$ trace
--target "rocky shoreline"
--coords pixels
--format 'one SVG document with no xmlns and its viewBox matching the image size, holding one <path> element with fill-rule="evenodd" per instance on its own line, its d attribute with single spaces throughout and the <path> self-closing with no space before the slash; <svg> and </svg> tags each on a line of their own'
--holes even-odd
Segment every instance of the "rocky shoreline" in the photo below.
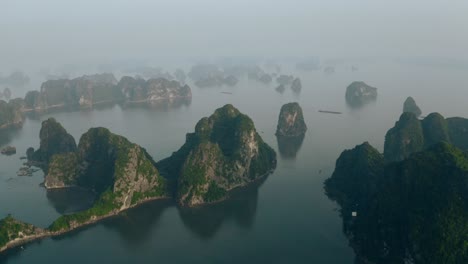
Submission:
<svg viewBox="0 0 468 264">
<path fill-rule="evenodd" d="M 129 209 L 137 207 L 145 203 L 158 200 L 163 200 L 170 199 L 170 197 L 151 197 L 142 200 L 138 202 L 138 203 L 122 209 L 116 210 L 108 214 L 102 216 L 94 217 L 92 219 L 66 229 L 58 231 L 50 231 L 46 229 L 41 229 L 42 233 L 27 236 L 10 241 L 7 244 L 0 248 L 0 254 L 23 245 L 46 238 L 50 237 L 54 237 L 66 234 L 81 228 L 95 224 L 102 220 L 116 216 L 121 213 Z"/>
</svg>

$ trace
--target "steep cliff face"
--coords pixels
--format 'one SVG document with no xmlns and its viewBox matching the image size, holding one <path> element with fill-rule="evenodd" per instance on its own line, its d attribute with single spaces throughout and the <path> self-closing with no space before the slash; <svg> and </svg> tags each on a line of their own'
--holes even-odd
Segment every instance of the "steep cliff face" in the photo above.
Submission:
<svg viewBox="0 0 468 264">
<path fill-rule="evenodd" d="M 346 101 L 350 106 L 355 107 L 363 106 L 365 104 L 377 99 L 377 88 L 373 87 L 370 86 L 363 82 L 359 81 L 356 81 L 352 83 L 347 87 L 345 97 Z"/>
<path fill-rule="evenodd" d="M 0 101 L 0 130 L 12 127 L 17 127 L 22 125 L 24 121 L 24 116 L 22 112 L 22 110 L 23 104 L 21 99 L 18 100 L 14 99 L 9 102 L 8 102 L 1 100 Z"/>
<path fill-rule="evenodd" d="M 68 152 L 66 153 L 61 153 L 51 156 L 48 164 L 44 181 L 44 185 L 47 189 L 64 188 L 78 185 L 78 168 L 79 164 L 77 152 Z"/>
<path fill-rule="evenodd" d="M 145 149 L 121 136 L 113 134 L 106 128 L 92 128 L 82 135 L 77 151 L 72 153 L 57 154 L 53 156 L 49 166 L 49 172 L 44 183 L 47 188 L 59 188 L 74 185 L 95 191 L 99 197 L 92 208 L 78 213 L 62 216 L 53 223 L 50 228 L 53 231 L 67 230 L 109 215 L 115 214 L 148 199 L 156 199 L 170 196 L 166 180 L 160 176 L 159 172 L 155 166 L 155 163 Z"/>
<path fill-rule="evenodd" d="M 295 103 L 289 103 L 282 106 L 280 111 L 276 133 L 277 136 L 291 137 L 295 137 L 302 136 L 306 133 L 307 129 L 304 119 L 302 109 L 298 103 L 294 102 Z"/>
<path fill-rule="evenodd" d="M 422 113 L 420 109 L 417 105 L 415 101 L 412 97 L 408 97 L 405 101 L 403 107 L 403 112 L 410 112 L 414 113 L 418 118 Z"/>
<path fill-rule="evenodd" d="M 468 256 L 468 250 L 466 243 L 468 236 L 468 154 L 445 142 L 436 144 L 401 161 L 384 165 L 383 158 L 377 151 L 366 144 L 359 146 L 352 150 L 343 152 L 339 159 L 334 173 L 324 184 L 330 198 L 336 200 L 340 206 L 343 219 L 344 231 L 356 253 L 359 263 L 447 263 L 464 263 Z"/>
<path fill-rule="evenodd" d="M 407 157 L 411 154 L 428 148 L 437 143 L 442 142 L 448 142 L 461 149 L 468 150 L 468 119 L 458 117 L 446 119 L 438 113 L 432 113 L 422 120 L 417 119 L 416 114 L 409 112 L 405 112 L 400 116 L 400 120 L 396 123 L 394 127 L 387 132 L 385 139 L 384 157 L 388 161 L 400 161 Z"/>
<path fill-rule="evenodd" d="M 414 114 L 409 112 L 404 112 L 400 117 L 399 121 L 397 121 L 394 127 L 388 131 L 385 137 L 384 152 L 385 159 L 388 161 L 397 161 L 402 160 L 407 157 L 412 153 L 420 151 L 424 148 L 424 136 L 422 127 L 420 122 Z"/>
<path fill-rule="evenodd" d="M 176 81 L 172 81 L 162 78 L 150 79 L 146 81 L 140 78 L 136 78 L 125 76 L 120 81 L 118 85 L 117 85 L 124 95 L 127 103 L 144 103 L 151 104 L 156 103 L 162 100 L 171 100 L 185 98 L 191 98 L 191 88 L 187 85 L 182 85 Z"/>
<path fill-rule="evenodd" d="M 167 194 L 165 180 L 159 176 L 159 172 L 154 165 L 154 161 L 145 150 L 136 144 L 130 142 L 124 137 L 113 134 L 108 130 L 104 128 L 92 128 L 82 136 L 76 152 L 72 152 L 54 155 L 49 164 L 49 170 L 45 180 L 45 186 L 48 188 L 58 188 L 75 185 L 101 193 L 107 191 L 111 191 L 114 195 L 113 202 L 121 208 L 126 208 L 136 203 L 140 200 L 155 196 L 162 196 Z"/>
<path fill-rule="evenodd" d="M 261 138 L 256 131 L 252 120 L 247 116 L 241 113 L 231 105 L 225 105 L 224 107 L 217 109 L 213 115 L 202 119 L 196 124 L 195 132 L 187 135 L 186 143 L 170 157 L 159 162 L 157 166 L 166 172 L 169 176 L 178 178 L 177 193 L 177 198 L 180 204 L 190 206 L 217 201 L 225 198 L 228 191 L 236 187 L 246 185 L 268 174 L 276 166 L 276 154 Z"/>
<path fill-rule="evenodd" d="M 64 127 L 53 118 L 50 118 L 42 122 L 42 124 L 39 137 L 40 137 L 40 148 L 32 154 L 32 159 L 36 161 L 42 162 L 45 166 L 44 168 L 46 168 L 52 156 L 56 154 L 75 152 L 77 148 L 74 138 L 69 134 L 67 132 Z"/>
</svg>

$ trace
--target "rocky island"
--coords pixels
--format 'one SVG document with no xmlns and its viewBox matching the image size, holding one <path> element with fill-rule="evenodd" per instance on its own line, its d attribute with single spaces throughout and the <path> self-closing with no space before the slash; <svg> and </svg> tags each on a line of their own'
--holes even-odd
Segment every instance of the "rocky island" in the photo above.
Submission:
<svg viewBox="0 0 468 264">
<path fill-rule="evenodd" d="M 182 85 L 176 81 L 172 81 L 162 78 L 160 78 L 145 80 L 141 78 L 135 78 L 128 76 L 123 76 L 117 85 L 119 91 L 123 92 L 124 102 L 127 105 L 143 104 L 150 105 L 154 105 L 162 101 L 166 101 L 191 99 L 192 95 L 190 87 L 187 85 Z"/>
<path fill-rule="evenodd" d="M 281 94 L 283 94 L 285 92 L 286 88 L 283 84 L 278 85 L 275 89 L 275 91 L 276 91 Z"/>
<path fill-rule="evenodd" d="M 71 80 L 67 79 L 49 80 L 45 82 L 41 85 L 40 91 L 31 91 L 26 94 L 25 99 L 25 110 L 35 112 L 44 112 L 50 109 L 66 109 L 70 110 L 75 109 L 92 108 L 94 105 L 107 103 L 111 103 L 122 100 L 120 93 L 115 85 L 117 81 L 113 74 L 105 74 L 85 75 Z"/>
<path fill-rule="evenodd" d="M 16 147 L 11 146 L 7 146 L 3 148 L 0 151 L 1 154 L 8 155 L 12 155 L 16 154 Z"/>
<path fill-rule="evenodd" d="M 277 83 L 280 84 L 287 86 L 287 85 L 291 85 L 295 79 L 294 76 L 290 75 L 288 75 L 282 74 L 276 78 Z"/>
<path fill-rule="evenodd" d="M 346 93 L 345 98 L 348 105 L 352 107 L 360 107 L 372 101 L 376 100 L 377 96 L 377 88 L 373 87 L 370 86 L 363 82 L 359 81 L 356 81 L 352 83 L 346 88 Z"/>
<path fill-rule="evenodd" d="M 262 68 L 256 65 L 257 66 L 248 67 L 246 70 L 247 76 L 249 80 L 252 80 L 263 83 L 264 84 L 268 84 L 272 82 L 272 76 L 264 71 Z"/>
<path fill-rule="evenodd" d="M 304 119 L 302 109 L 298 103 L 294 102 L 295 103 L 288 103 L 282 106 L 280 111 L 276 133 L 277 136 L 288 137 L 295 137 L 302 136 L 306 133 L 307 129 Z"/>
<path fill-rule="evenodd" d="M 176 81 L 171 81 L 165 78 L 154 78 L 146 80 L 136 77 L 124 76 L 118 83 L 113 74 L 105 74 L 85 75 L 71 80 L 67 79 L 49 80 L 43 83 L 40 91 L 30 91 L 26 94 L 22 111 L 27 112 L 43 113 L 53 109 L 63 110 L 89 109 L 99 105 L 117 104 L 130 105 L 155 105 L 165 102 L 174 102 L 180 100 L 191 100 L 192 95 L 189 85 L 182 85 Z"/>
<path fill-rule="evenodd" d="M 57 154 L 63 154 L 76 152 L 77 147 L 74 138 L 69 134 L 67 132 L 64 127 L 53 118 L 50 118 L 42 122 L 39 136 L 40 140 L 40 148 L 36 151 L 32 148 L 28 149 L 27 155 L 29 160 L 40 163 L 42 169 L 46 172 L 50 161 L 53 156 Z"/>
<path fill-rule="evenodd" d="M 399 120 L 395 124 L 395 126 L 388 131 L 385 137 L 384 156 L 387 161 L 400 161 L 408 157 L 413 153 L 424 150 L 437 143 L 442 141 L 450 143 L 463 150 L 468 150 L 468 119 L 457 117 L 447 119 L 438 113 L 432 113 L 427 116 L 423 120 L 419 120 L 415 114 L 411 112 L 406 112 L 401 115 Z"/>
<path fill-rule="evenodd" d="M 411 112 L 417 116 L 418 118 L 422 113 L 422 112 L 420 108 L 418 106 L 415 101 L 412 97 L 408 97 L 405 101 L 403 107 L 403 112 Z"/>
<path fill-rule="evenodd" d="M 383 155 L 367 143 L 357 146 L 353 149 L 344 151 L 337 160 L 334 173 L 325 183 L 325 189 L 328 196 L 340 205 L 344 232 L 356 254 L 356 263 L 464 263 L 468 257 L 468 250 L 466 246 L 468 235 L 468 153 L 446 142 L 439 142 L 422 151 L 413 154 L 399 162 L 386 163 Z"/>
<path fill-rule="evenodd" d="M 300 78 L 295 78 L 292 83 L 291 85 L 291 89 L 294 93 L 299 94 L 301 92 L 302 88 L 302 84 Z"/>
<path fill-rule="evenodd" d="M 7 102 L 3 100 L 0 100 L 0 130 L 11 128 L 21 127 L 24 121 L 24 116 L 22 111 L 23 103 L 23 99 L 14 99 Z"/>
<path fill-rule="evenodd" d="M 227 105 L 218 109 L 209 117 L 205 117 L 198 122 L 195 128 L 195 132 L 187 134 L 185 144 L 176 152 L 168 158 L 158 162 L 157 167 L 167 174 L 177 178 L 177 200 L 181 205 L 191 206 L 218 201 L 226 198 L 228 191 L 248 184 L 262 178 L 273 170 L 276 164 L 276 155 L 273 149 L 267 145 L 256 131 L 252 120 L 231 105 Z"/>
<path fill-rule="evenodd" d="M 264 142 L 256 131 L 252 120 L 230 104 L 216 110 L 214 114 L 198 121 L 194 133 L 189 133 L 185 144 L 168 158 L 156 163 L 144 148 L 129 141 L 124 137 L 111 133 L 107 128 L 92 128 L 82 135 L 77 146 L 72 136 L 54 119 L 48 119 L 42 123 L 40 135 L 41 142 L 39 150 L 28 149 L 27 157 L 44 164 L 45 175 L 44 186 L 48 189 L 67 188 L 77 186 L 94 192 L 97 198 L 90 208 L 83 211 L 61 216 L 45 229 L 21 222 L 9 216 L 0 221 L 0 252 L 41 238 L 60 235 L 118 214 L 123 211 L 147 201 L 158 199 L 175 198 L 182 206 L 192 206 L 220 201 L 228 197 L 230 191 L 238 187 L 246 186 L 264 179 L 276 167 L 276 153 Z"/>
</svg>

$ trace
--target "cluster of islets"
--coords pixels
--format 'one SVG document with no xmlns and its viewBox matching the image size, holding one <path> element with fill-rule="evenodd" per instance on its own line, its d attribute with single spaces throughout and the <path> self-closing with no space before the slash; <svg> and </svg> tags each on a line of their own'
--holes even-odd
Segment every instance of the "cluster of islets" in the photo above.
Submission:
<svg viewBox="0 0 468 264">
<path fill-rule="evenodd" d="M 229 192 L 235 188 L 246 186 L 264 178 L 276 168 L 276 152 L 264 142 L 256 130 L 252 120 L 231 105 L 226 105 L 216 110 L 210 117 L 203 117 L 196 125 L 194 132 L 187 134 L 185 144 L 168 158 L 155 162 L 145 149 L 121 136 L 112 133 L 106 128 L 92 128 L 82 135 L 78 144 L 62 125 L 52 118 L 43 121 L 40 133 L 40 147 L 36 150 L 30 148 L 27 152 L 28 159 L 43 170 L 45 174 L 44 186 L 48 189 L 78 186 L 95 192 L 99 195 L 93 206 L 89 209 L 68 215 L 61 216 L 45 230 L 19 221 L 9 216 L 0 221 L 0 251 L 37 239 L 62 234 L 119 213 L 149 200 L 162 199 L 174 199 L 182 206 L 197 206 L 221 201 L 229 197 Z M 283 105 L 279 118 L 277 135 L 286 137 L 303 135 L 307 129 L 304 122 L 302 111 L 297 103 Z M 95 177 L 95 171 L 105 172 Z"/>
</svg>

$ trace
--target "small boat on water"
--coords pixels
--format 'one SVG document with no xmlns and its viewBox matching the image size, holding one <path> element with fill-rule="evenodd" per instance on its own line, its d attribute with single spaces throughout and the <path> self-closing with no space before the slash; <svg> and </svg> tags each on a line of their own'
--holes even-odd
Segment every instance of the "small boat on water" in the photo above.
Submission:
<svg viewBox="0 0 468 264">
<path fill-rule="evenodd" d="M 342 112 L 334 111 L 323 110 L 319 110 L 318 112 L 323 113 L 338 114 L 342 114 Z"/>
<path fill-rule="evenodd" d="M 232 93 L 230 92 L 222 92 L 220 93 L 227 94 L 231 94 L 232 96 Z"/>
</svg>

